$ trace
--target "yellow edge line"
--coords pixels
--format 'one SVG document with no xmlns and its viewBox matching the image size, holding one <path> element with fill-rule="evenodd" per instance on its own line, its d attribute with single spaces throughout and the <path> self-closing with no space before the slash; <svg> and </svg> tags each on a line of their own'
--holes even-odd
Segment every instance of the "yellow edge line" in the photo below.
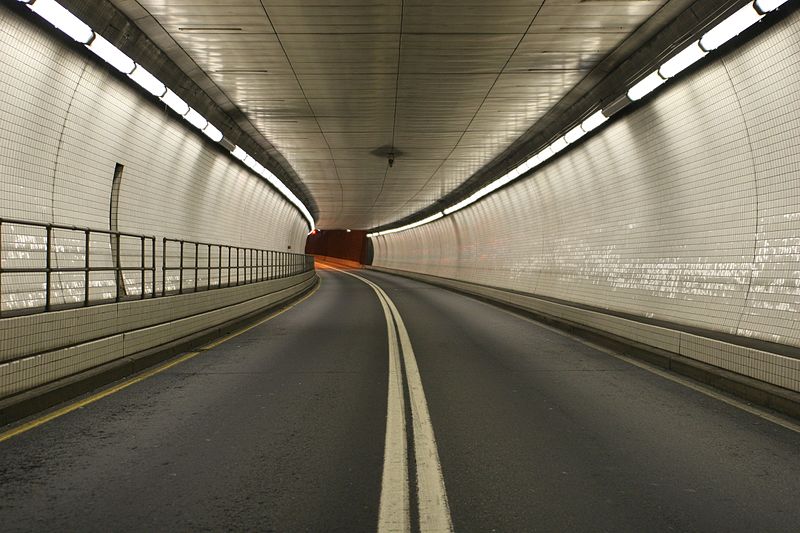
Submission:
<svg viewBox="0 0 800 533">
<path fill-rule="evenodd" d="M 82 408 L 149 378 L 197 356 L 204 351 L 214 348 L 227 341 L 251 330 L 295 307 L 316 293 L 322 282 L 321 278 L 314 289 L 299 300 L 257 322 L 202 347 L 197 350 L 185 354 L 153 369 L 145 371 L 114 386 L 75 402 L 0 434 L 0 442 L 5 441 L 78 409 Z"/>
</svg>

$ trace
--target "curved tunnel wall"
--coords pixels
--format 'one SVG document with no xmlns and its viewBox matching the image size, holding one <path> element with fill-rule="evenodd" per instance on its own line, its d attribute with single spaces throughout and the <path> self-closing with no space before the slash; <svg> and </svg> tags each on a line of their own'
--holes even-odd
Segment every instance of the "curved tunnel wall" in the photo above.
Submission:
<svg viewBox="0 0 800 533">
<path fill-rule="evenodd" d="M 125 165 L 119 195 L 119 231 L 269 249 L 302 252 L 308 228 L 299 213 L 260 177 L 251 173 L 126 80 L 108 70 L 88 55 L 67 47 L 49 31 L 42 30 L 5 7 L 0 10 L 0 103 L 4 118 L 0 122 L 0 212 L 4 217 L 108 229 L 112 180 L 116 162 Z"/>
<path fill-rule="evenodd" d="M 670 322 L 800 346 L 800 328 L 796 317 L 800 307 L 800 97 L 800 13 L 796 12 L 730 54 L 662 90 L 639 109 L 615 121 L 532 176 L 450 216 L 419 228 L 374 239 L 375 265 L 510 289 Z"/>
<path fill-rule="evenodd" d="M 87 54 L 55 37 L 55 30 L 40 28 L 5 5 L 0 7 L 0 218 L 92 228 L 155 236 L 158 244 L 147 252 L 146 265 L 155 257 L 157 276 L 143 277 L 135 271 L 122 272 L 126 297 L 161 289 L 161 237 L 302 253 L 307 231 L 305 219 L 261 178 L 256 176 L 119 75 L 112 73 Z M 311 289 L 317 281 L 315 273 L 283 270 L 287 277 L 223 289 L 4 318 L 0 322 L 0 399 L 87 371 L 115 379 L 159 360 L 170 346 L 182 346 L 196 337 L 221 332 L 232 323 L 289 300 Z M 45 264 L 45 230 L 27 225 L 5 222 L 0 235 L 0 259 L 5 268 L 42 268 Z M 0 279 L 0 312 L 42 308 L 46 299 L 43 273 L 4 273 Z M 53 231 L 51 253 L 56 267 L 83 267 L 87 255 L 83 233 L 59 229 Z M 53 273 L 51 303 L 84 303 L 84 273 Z M 118 283 L 113 272 L 94 272 L 89 280 L 88 299 L 94 303 L 113 302 Z M 113 267 L 114 243 L 107 235 L 94 233 L 89 247 L 92 267 Z M 120 265 L 138 267 L 142 252 L 138 241 L 120 242 Z M 222 272 L 202 272 L 184 275 L 185 287 L 204 287 L 225 279 Z M 163 276 L 168 291 L 177 288 L 179 274 L 174 269 Z M 234 281 L 252 279 L 259 271 L 237 269 Z M 207 251 L 200 265 L 210 256 L 225 266 L 239 263 Z M 167 266 L 177 266 L 176 250 L 167 248 Z M 118 187 L 114 187 L 116 164 L 125 166 Z"/>
</svg>

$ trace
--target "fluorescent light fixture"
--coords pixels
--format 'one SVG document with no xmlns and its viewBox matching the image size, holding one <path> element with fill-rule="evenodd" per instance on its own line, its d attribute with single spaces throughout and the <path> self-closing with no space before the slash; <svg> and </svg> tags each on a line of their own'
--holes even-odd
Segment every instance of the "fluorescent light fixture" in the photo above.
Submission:
<svg viewBox="0 0 800 533">
<path fill-rule="evenodd" d="M 445 213 L 440 212 L 416 222 L 408 225 L 384 231 L 372 235 L 385 235 L 399 232 L 414 228 L 434 221 L 439 219 L 443 217 Z"/>
<path fill-rule="evenodd" d="M 234 149 L 231 153 L 234 157 L 242 161 L 247 157 L 247 153 L 241 148 L 237 145 Z"/>
<path fill-rule="evenodd" d="M 43 18 L 76 41 L 82 44 L 88 43 L 92 38 L 94 33 L 90 27 L 62 6 L 53 0 L 36 0 L 33 4 L 29 4 L 29 8 Z"/>
<path fill-rule="evenodd" d="M 755 3 L 756 8 L 762 13 L 766 13 L 770 11 L 774 10 L 781 6 L 789 0 L 757 0 Z"/>
<path fill-rule="evenodd" d="M 703 36 L 700 40 L 700 46 L 707 51 L 711 51 L 716 49 L 748 28 L 760 20 L 764 16 L 758 13 L 752 4 L 748 3 L 728 17 L 706 33 Z"/>
<path fill-rule="evenodd" d="M 583 121 L 581 125 L 584 131 L 588 133 L 592 131 L 601 125 L 609 119 L 603 114 L 602 110 L 599 110 L 593 114 Z"/>
<path fill-rule="evenodd" d="M 520 174 L 524 174 L 535 166 L 536 166 L 536 158 L 535 156 L 528 159 L 522 164 L 518 167 L 520 170 Z"/>
<path fill-rule="evenodd" d="M 165 85 L 148 71 L 141 66 L 137 64 L 134 70 L 127 76 L 148 92 L 153 95 L 159 98 L 165 94 L 167 90 Z"/>
<path fill-rule="evenodd" d="M 575 142 L 585 135 L 586 133 L 580 125 L 578 125 L 566 133 L 564 137 L 567 142 L 571 144 Z"/>
<path fill-rule="evenodd" d="M 449 215 L 469 205 L 478 199 L 471 198 L 473 197 L 469 197 L 465 199 L 444 210 L 443 212 L 445 215 Z"/>
<path fill-rule="evenodd" d="M 136 66 L 133 60 L 104 38 L 98 34 L 95 34 L 94 39 L 86 46 L 99 57 L 119 71 L 124 74 L 130 74 Z"/>
<path fill-rule="evenodd" d="M 707 52 L 701 48 L 698 40 L 684 49 L 661 66 L 658 71 L 663 78 L 671 78 L 695 63 L 707 55 Z"/>
<path fill-rule="evenodd" d="M 552 143 L 551 143 L 549 147 L 554 155 L 564 149 L 568 145 L 567 140 L 563 137 L 561 137 Z"/>
<path fill-rule="evenodd" d="M 203 133 L 208 137 L 215 142 L 219 142 L 223 139 L 223 135 L 219 129 L 214 126 L 209 122 L 205 128 L 203 129 Z"/>
<path fill-rule="evenodd" d="M 167 89 L 165 94 L 160 98 L 164 103 L 179 115 L 183 116 L 187 114 L 190 108 L 188 104 L 171 90 Z"/>
<path fill-rule="evenodd" d="M 184 119 L 198 129 L 202 130 L 206 127 L 208 123 L 206 119 L 201 115 L 197 111 L 190 107 L 188 112 L 184 115 Z"/>
<path fill-rule="evenodd" d="M 536 157 L 538 157 L 541 163 L 543 163 L 551 158 L 555 153 L 550 145 L 545 148 L 538 153 Z"/>
<path fill-rule="evenodd" d="M 246 154 L 243 160 L 242 160 L 245 165 L 252 169 L 254 164 L 255 164 L 255 160 L 248 154 Z"/>
<path fill-rule="evenodd" d="M 666 80 L 662 78 L 658 71 L 655 71 L 634 85 L 629 89 L 627 94 L 629 99 L 633 101 L 639 100 L 663 84 Z"/>
</svg>

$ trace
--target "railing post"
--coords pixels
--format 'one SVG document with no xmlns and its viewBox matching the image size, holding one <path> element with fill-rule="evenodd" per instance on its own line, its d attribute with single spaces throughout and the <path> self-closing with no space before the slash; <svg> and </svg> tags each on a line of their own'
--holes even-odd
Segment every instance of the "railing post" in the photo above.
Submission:
<svg viewBox="0 0 800 533">
<path fill-rule="evenodd" d="M 167 241 L 165 237 L 162 240 L 162 298 L 166 293 L 166 243 Z"/>
<path fill-rule="evenodd" d="M 119 233 L 115 233 L 116 237 L 115 250 L 116 265 L 115 270 L 116 282 L 115 280 L 116 289 L 115 302 L 119 302 L 121 298 L 121 288 L 122 280 L 121 263 L 120 246 L 121 236 Z"/>
<path fill-rule="evenodd" d="M 239 286 L 240 282 L 240 248 L 236 246 L 236 286 Z"/>
<path fill-rule="evenodd" d="M 51 261 L 52 227 L 49 223 L 46 227 L 46 285 L 45 289 L 46 293 L 45 311 L 49 311 L 51 307 Z"/>
<path fill-rule="evenodd" d="M 151 239 L 151 243 L 152 261 L 151 260 L 152 268 L 152 297 L 155 298 L 156 296 L 156 253 L 155 249 L 156 243 L 156 239 L 154 235 Z"/>
<path fill-rule="evenodd" d="M 85 248 L 84 275 L 84 306 L 88 306 L 90 294 L 89 295 L 90 272 L 90 231 L 87 229 L 84 230 L 85 236 L 85 240 L 84 244 Z"/>
<path fill-rule="evenodd" d="M 212 245 L 208 243 L 207 248 L 207 290 L 210 290 L 211 286 L 211 253 Z"/>
<path fill-rule="evenodd" d="M 231 282 L 231 247 L 227 246 L 228 255 L 227 268 L 227 282 L 226 287 L 229 287 Z"/>
<path fill-rule="evenodd" d="M 140 235 L 141 245 L 141 299 L 145 299 L 145 237 Z"/>
<path fill-rule="evenodd" d="M 194 292 L 197 292 L 198 287 L 198 283 L 199 269 L 198 270 L 199 262 L 199 243 L 195 242 L 195 250 L 194 273 Z"/>
<path fill-rule="evenodd" d="M 184 259 L 184 241 L 180 239 L 180 248 L 179 271 L 179 294 L 183 294 L 183 281 Z"/>
</svg>

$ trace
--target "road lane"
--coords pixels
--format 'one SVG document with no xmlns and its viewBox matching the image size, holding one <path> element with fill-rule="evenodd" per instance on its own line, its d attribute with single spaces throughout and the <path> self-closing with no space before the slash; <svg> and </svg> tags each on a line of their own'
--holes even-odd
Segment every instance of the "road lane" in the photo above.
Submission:
<svg viewBox="0 0 800 533">
<path fill-rule="evenodd" d="M 436 435 L 455 531 L 796 531 L 800 522 L 800 435 L 794 432 L 603 353 L 576 340 L 483 302 L 419 282 L 374 271 L 361 274 L 380 285 L 395 303 L 405 321 L 414 346 Z"/>
<path fill-rule="evenodd" d="M 162 373 L 0 444 L 0 518 L 3 531 L 56 530 L 155 530 L 377 531 L 381 490 L 386 473 L 385 452 L 398 443 L 386 442 L 387 416 L 391 352 L 395 350 L 395 389 L 402 389 L 408 440 L 402 467 L 414 472 L 420 466 L 411 399 L 413 386 L 421 390 L 446 494 L 455 531 L 668 531 L 672 530 L 791 531 L 800 523 L 800 434 L 615 358 L 577 340 L 483 302 L 419 282 L 370 271 L 356 272 L 379 286 L 378 296 L 366 283 L 342 273 L 322 269 L 323 285 L 316 295 L 282 315 Z M 419 370 L 420 383 L 408 388 L 409 361 Z M 419 508 L 411 521 L 414 531 L 424 525 Z M 424 491 L 408 486 L 417 499 Z"/>
<path fill-rule="evenodd" d="M 340 274 L 321 272 L 323 282 L 317 294 L 271 321 L 163 373 L 0 444 L 0 528 L 4 531 L 57 530 L 105 531 L 114 530 L 149 530 L 370 531 L 377 523 L 384 441 L 388 365 L 386 331 L 382 310 L 371 289 L 359 281 Z"/>
</svg>

